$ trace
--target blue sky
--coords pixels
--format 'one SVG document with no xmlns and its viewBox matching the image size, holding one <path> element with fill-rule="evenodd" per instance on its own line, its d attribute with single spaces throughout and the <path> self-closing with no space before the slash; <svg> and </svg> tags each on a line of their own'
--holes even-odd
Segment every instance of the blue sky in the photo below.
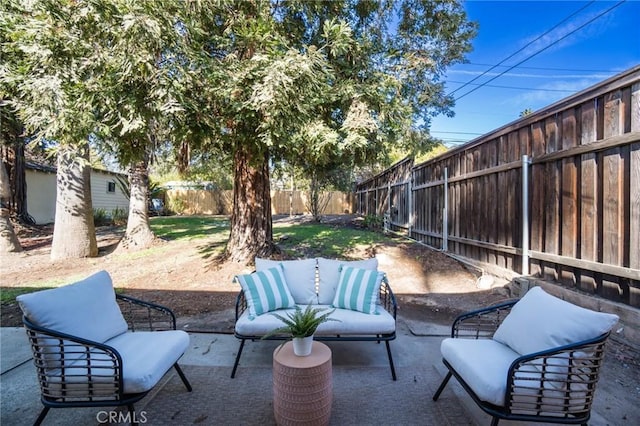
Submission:
<svg viewBox="0 0 640 426">
<path fill-rule="evenodd" d="M 619 1 L 476 1 L 464 2 L 469 19 L 479 23 L 478 35 L 472 42 L 473 50 L 467 57 L 469 63 L 457 65 L 449 69 L 445 79 L 447 93 L 452 93 L 457 98 L 454 118 L 439 116 L 432 119 L 431 134 L 441 139 L 449 146 L 456 146 L 518 119 L 521 112 L 528 108 L 535 111 L 609 78 L 640 63 L 640 0 L 628 0 L 615 8 Z M 519 66 L 489 82 L 494 77 L 520 62 Z M 468 86 L 462 85 L 489 71 Z M 493 65 L 503 64 L 490 71 Z"/>
</svg>

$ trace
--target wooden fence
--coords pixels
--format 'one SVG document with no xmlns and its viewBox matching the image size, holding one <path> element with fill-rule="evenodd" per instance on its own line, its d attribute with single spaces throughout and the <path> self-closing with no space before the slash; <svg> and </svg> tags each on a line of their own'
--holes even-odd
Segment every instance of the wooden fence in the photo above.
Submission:
<svg viewBox="0 0 640 426">
<path fill-rule="evenodd" d="M 410 161 L 405 160 L 379 175 L 359 185 L 357 189 L 357 212 L 364 215 L 385 215 L 391 229 L 439 249 L 522 273 L 544 277 L 581 290 L 636 307 L 640 306 L 640 65 L 617 76 L 485 135 L 427 162 L 409 167 Z"/>
<path fill-rule="evenodd" d="M 170 210 L 180 214 L 197 215 L 231 214 L 233 203 L 233 192 L 229 190 L 204 190 L 182 189 L 172 189 L 165 192 L 165 204 Z M 308 193 L 304 191 L 272 191 L 271 197 L 272 207 L 272 214 L 289 214 L 293 215 L 310 213 L 307 205 Z M 322 214 L 353 214 L 354 197 L 352 193 L 347 193 L 333 191 L 324 193 L 322 197 L 330 197 Z"/>
</svg>

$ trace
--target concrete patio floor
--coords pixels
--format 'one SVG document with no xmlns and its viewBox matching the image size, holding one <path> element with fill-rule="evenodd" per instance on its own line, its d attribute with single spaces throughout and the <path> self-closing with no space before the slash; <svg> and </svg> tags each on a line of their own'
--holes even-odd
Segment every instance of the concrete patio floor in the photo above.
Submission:
<svg viewBox="0 0 640 426">
<path fill-rule="evenodd" d="M 1 374 L 0 379 L 1 401 L 1 415 L 0 422 L 3 426 L 32 424 L 42 407 L 40 402 L 34 367 L 31 360 L 31 353 L 27 343 L 26 334 L 22 328 L 1 328 L 0 332 L 1 342 Z M 428 323 L 398 320 L 398 338 L 390 343 L 396 368 L 430 365 L 437 373 L 440 378 L 444 377 L 445 369 L 440 360 L 439 347 L 441 340 L 449 334 L 449 328 Z M 183 366 L 193 366 L 232 367 L 238 348 L 238 341 L 233 335 L 209 333 L 190 333 L 191 345 L 179 363 Z M 372 342 L 330 342 L 334 366 L 348 365 L 376 367 L 389 367 L 384 345 L 371 349 Z M 99 424 L 96 415 L 102 408 L 84 408 L 80 409 L 51 409 L 43 425 L 78 425 Z M 277 342 L 247 342 L 241 361 L 241 367 L 268 367 L 272 365 L 272 354 Z M 477 408 L 473 402 L 455 381 L 451 380 L 448 386 L 460 401 L 460 407 L 476 425 L 489 425 L 490 417 Z M 611 425 L 616 423 L 607 418 L 607 408 L 597 403 L 599 392 L 596 392 L 596 402 L 589 425 Z M 424 419 L 403 418 L 402 413 L 394 413 L 394 417 L 401 425 L 424 424 Z M 424 395 L 424 404 L 433 404 L 432 395 Z M 526 423 L 501 421 L 500 425 L 521 425 Z M 229 413 L 228 424 L 234 424 L 233 413 Z M 381 407 L 386 412 L 389 407 Z M 632 418 L 629 424 L 635 424 Z"/>
</svg>

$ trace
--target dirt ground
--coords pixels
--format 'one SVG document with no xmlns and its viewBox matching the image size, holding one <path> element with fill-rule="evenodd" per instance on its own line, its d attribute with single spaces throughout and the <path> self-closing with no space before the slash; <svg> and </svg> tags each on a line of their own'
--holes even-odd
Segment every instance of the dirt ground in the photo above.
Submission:
<svg viewBox="0 0 640 426">
<path fill-rule="evenodd" d="M 220 332 L 230 333 L 233 329 L 235 299 L 240 287 L 232 281 L 235 274 L 252 272 L 252 267 L 233 263 L 217 263 L 207 255 L 211 242 L 205 238 L 191 241 L 161 241 L 144 254 L 114 252 L 123 230 L 111 228 L 98 229 L 99 256 L 95 258 L 51 261 L 49 257 L 52 235 L 52 227 L 19 228 L 18 235 L 25 252 L 1 257 L 0 263 L 0 286 L 3 290 L 14 287 L 26 287 L 36 284 L 52 286 L 76 281 L 102 269 L 109 271 L 115 286 L 125 294 L 168 306 L 176 313 L 179 327 L 189 331 Z M 362 259 L 375 255 L 379 261 L 379 269 L 385 271 L 398 301 L 400 317 L 449 325 L 456 314 L 512 298 L 507 282 L 496 279 L 493 288 L 481 291 L 477 286 L 478 276 L 474 270 L 438 251 L 398 238 L 375 246 L 363 246 L 344 254 L 347 259 Z M 610 339 L 603 375 L 603 386 L 609 386 L 619 398 L 605 402 L 614 410 L 620 410 L 626 400 L 628 406 L 635 406 L 640 398 L 640 354 L 633 348 Z M 14 302 L 1 305 L 1 326 L 21 326 L 21 312 Z M 327 217 L 330 226 L 359 226 L 352 216 Z M 292 219 L 286 218 L 274 218 L 275 223 L 293 223 L 308 219 L 299 217 Z M 317 253 L 301 252 L 298 257 L 314 257 Z M 640 409 L 635 407 L 635 414 L 640 418 Z"/>
<path fill-rule="evenodd" d="M 4 256 L 0 269 L 0 280 L 2 288 L 25 287 L 34 284 L 56 285 L 74 281 L 103 269 L 109 272 L 117 288 L 121 288 L 125 294 L 166 305 L 172 309 L 182 322 L 203 323 L 197 319 L 233 309 L 239 286 L 232 281 L 235 274 L 252 272 L 252 267 L 229 262 L 220 264 L 204 255 L 209 244 L 206 238 L 193 241 L 160 241 L 144 256 L 134 253 L 125 253 L 114 251 L 122 235 L 122 229 L 101 227 L 97 232 L 99 256 L 94 258 L 53 261 L 49 258 L 52 236 L 52 226 L 42 227 L 19 228 L 18 235 L 25 252 Z M 345 254 L 348 259 L 362 259 L 375 255 L 379 261 L 379 268 L 386 272 L 404 314 L 447 323 L 458 313 L 510 298 L 508 292 L 501 288 L 481 292 L 476 286 L 476 275 L 461 263 L 441 253 L 402 239 L 398 239 L 382 245 L 360 247 Z M 21 324 L 21 313 L 15 303 L 2 305 L 1 326 L 17 326 Z M 352 216 L 337 216 L 326 219 L 330 226 L 357 226 Z M 304 217 L 276 218 L 275 222 L 293 223 L 308 219 Z M 318 254 L 305 251 L 299 257 L 312 257 Z M 218 331 L 224 331 L 224 325 L 211 324 Z"/>
</svg>

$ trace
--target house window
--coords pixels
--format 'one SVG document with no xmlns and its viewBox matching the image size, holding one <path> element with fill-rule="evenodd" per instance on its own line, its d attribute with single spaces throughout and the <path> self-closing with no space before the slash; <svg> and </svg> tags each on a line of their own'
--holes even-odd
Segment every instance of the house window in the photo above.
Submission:
<svg viewBox="0 0 640 426">
<path fill-rule="evenodd" d="M 115 182 L 107 182 L 107 192 L 111 193 L 115 193 L 116 186 Z"/>
</svg>

